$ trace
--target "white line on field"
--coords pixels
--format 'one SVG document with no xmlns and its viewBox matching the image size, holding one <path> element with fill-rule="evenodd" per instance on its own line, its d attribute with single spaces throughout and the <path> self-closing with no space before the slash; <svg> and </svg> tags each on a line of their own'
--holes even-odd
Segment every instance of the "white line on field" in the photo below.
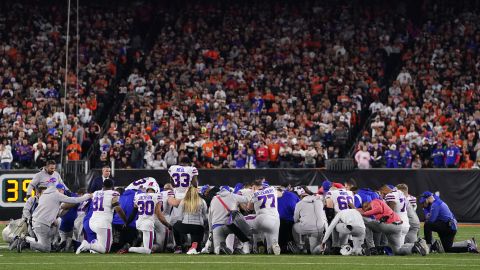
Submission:
<svg viewBox="0 0 480 270">
<path fill-rule="evenodd" d="M 187 265 L 202 264 L 231 264 L 254 265 L 350 265 L 373 266 L 444 266 L 467 267 L 480 267 L 480 264 L 460 264 L 447 264 L 435 263 L 431 264 L 427 263 L 403 263 L 381 264 L 363 263 L 351 262 L 353 263 L 334 262 L 328 263 L 330 262 L 297 262 L 299 263 L 289 262 L 278 263 L 272 262 L 252 262 L 248 261 L 236 262 L 227 261 L 223 262 L 192 262 L 172 261 L 168 262 L 164 261 L 146 262 L 117 262 L 107 261 L 101 262 L 97 261 L 93 262 L 87 262 L 47 262 L 43 263 L 35 262 L 6 262 L 4 263 L 0 262 L 0 265 L 73 265 L 96 264 L 141 264 L 147 265 L 162 264 L 183 264 Z"/>
</svg>

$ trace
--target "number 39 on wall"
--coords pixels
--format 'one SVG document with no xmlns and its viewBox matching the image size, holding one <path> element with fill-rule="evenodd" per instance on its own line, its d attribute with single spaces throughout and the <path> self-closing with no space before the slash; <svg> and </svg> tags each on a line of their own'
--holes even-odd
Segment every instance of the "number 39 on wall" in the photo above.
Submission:
<svg viewBox="0 0 480 270">
<path fill-rule="evenodd" d="M 32 181 L 34 174 L 5 174 L 0 176 L 0 196 L 1 194 L 0 203 L 0 207 L 22 207 L 28 198 L 27 193 L 28 184 Z"/>
</svg>

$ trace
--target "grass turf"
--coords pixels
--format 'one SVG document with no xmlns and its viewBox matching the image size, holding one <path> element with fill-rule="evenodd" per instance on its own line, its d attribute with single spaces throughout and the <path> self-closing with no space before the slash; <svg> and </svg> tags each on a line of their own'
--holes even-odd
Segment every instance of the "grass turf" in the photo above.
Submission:
<svg viewBox="0 0 480 270">
<path fill-rule="evenodd" d="M 55 253 L 45 254 L 28 251 L 20 254 L 1 247 L 0 252 L 0 269 L 64 269 L 68 270 L 83 269 L 136 269 L 140 270 L 165 268 L 172 269 L 227 269 L 231 270 L 240 269 L 293 269 L 297 270 L 326 268 L 327 269 L 418 269 L 480 269 L 480 256 L 476 254 L 433 254 L 426 257 L 415 255 L 404 257 L 397 256 L 355 257 L 329 256 L 285 255 L 276 256 L 258 255 L 228 256 L 200 255 L 194 256 L 167 254 L 139 255 L 135 254 L 126 254 L 122 255 L 112 254 L 103 255 L 83 253 L 79 256 L 71 253 Z M 457 235 L 457 241 L 468 239 L 474 236 L 480 240 L 480 227 L 461 227 Z M 6 243 L 0 243 L 3 247 Z"/>
</svg>

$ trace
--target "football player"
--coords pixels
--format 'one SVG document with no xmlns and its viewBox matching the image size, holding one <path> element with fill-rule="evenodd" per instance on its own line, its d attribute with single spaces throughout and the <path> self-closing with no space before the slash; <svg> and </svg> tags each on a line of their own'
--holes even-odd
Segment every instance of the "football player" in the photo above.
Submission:
<svg viewBox="0 0 480 270">
<path fill-rule="evenodd" d="M 121 217 L 125 224 L 127 224 L 127 219 L 124 212 L 120 206 L 119 201 L 119 193 L 113 190 L 113 181 L 110 179 L 106 179 L 103 183 L 103 189 L 99 191 L 95 191 L 93 194 L 92 201 L 93 214 L 89 222 L 90 228 L 96 233 L 97 239 L 90 243 L 85 240 L 81 243 L 80 247 L 77 249 L 76 254 L 79 254 L 83 251 L 92 250 L 98 253 L 108 253 L 110 250 L 112 242 L 112 225 L 113 213 L 114 211 Z"/>
<path fill-rule="evenodd" d="M 198 172 L 197 168 L 191 166 L 187 166 L 173 165 L 167 170 L 171 178 L 171 183 L 173 188 L 175 192 L 175 198 L 180 199 L 184 198 L 189 186 L 198 187 Z"/>
<path fill-rule="evenodd" d="M 322 243 L 324 246 L 331 234 L 338 234 L 337 237 L 342 248 L 340 253 L 343 255 L 363 255 L 362 248 L 362 244 L 365 238 L 365 232 L 366 228 L 363 219 L 362 215 L 355 209 L 346 209 L 337 213 L 335 217 L 330 224 L 326 230 Z M 350 250 L 348 244 L 348 239 L 351 235 L 353 242 L 353 250 Z M 348 251 L 347 253 L 343 253 L 342 250 Z"/>
<path fill-rule="evenodd" d="M 400 184 L 396 186 L 398 190 L 402 191 L 406 198 L 407 202 L 407 215 L 409 219 L 410 228 L 405 238 L 405 243 L 415 243 L 418 239 L 418 233 L 420 229 L 420 222 L 417 214 L 416 211 L 417 204 L 416 203 L 416 198 L 408 193 L 408 186 L 405 184 Z"/>
<path fill-rule="evenodd" d="M 138 217 L 136 223 L 137 230 L 141 231 L 143 235 L 143 247 L 130 247 L 127 251 L 137 253 L 150 254 L 152 250 L 154 239 L 154 228 L 155 216 L 167 227 L 171 229 L 172 226 L 166 220 L 162 212 L 162 195 L 159 191 L 157 186 L 153 186 L 146 187 L 146 193 L 137 193 L 134 198 L 134 210 L 131 214 L 127 222 L 128 225 L 135 217 L 138 212 Z"/>
<path fill-rule="evenodd" d="M 400 240 L 402 244 L 405 243 L 405 238 L 410 228 L 409 220 L 407 210 L 408 201 L 402 191 L 397 190 L 394 186 L 388 185 L 383 185 L 379 190 L 380 193 L 389 207 L 396 213 L 398 214 L 402 221 L 401 228 L 402 226 L 401 238 Z"/>
<path fill-rule="evenodd" d="M 253 227 L 256 232 L 264 234 L 267 242 L 267 248 L 269 252 L 272 251 L 276 255 L 280 255 L 281 250 L 278 241 L 279 228 L 280 224 L 280 219 L 277 207 L 278 204 L 277 199 L 277 192 L 275 188 L 268 185 L 261 180 L 256 180 L 253 185 L 253 192 L 252 201 L 254 209 L 255 209 L 256 217 L 253 223 Z"/>
</svg>

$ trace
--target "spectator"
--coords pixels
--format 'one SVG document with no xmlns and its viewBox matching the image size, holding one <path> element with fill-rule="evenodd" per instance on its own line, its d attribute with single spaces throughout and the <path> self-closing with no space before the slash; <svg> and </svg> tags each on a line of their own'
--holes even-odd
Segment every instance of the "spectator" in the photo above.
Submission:
<svg viewBox="0 0 480 270">
<path fill-rule="evenodd" d="M 175 149 L 175 145 L 171 144 L 169 147 L 169 151 L 165 154 L 164 159 L 167 165 L 167 167 L 178 164 L 178 153 Z"/>
<path fill-rule="evenodd" d="M 80 160 L 80 157 L 82 150 L 81 146 L 77 142 L 76 136 L 72 138 L 72 143 L 68 145 L 66 149 L 68 154 L 68 160 L 75 161 Z"/>
<path fill-rule="evenodd" d="M 13 156 L 12 154 L 9 146 L 6 146 L 2 144 L 0 144 L 0 158 L 1 162 L 0 162 L 2 170 L 10 170 L 11 168 L 11 164 L 13 160 Z"/>
<path fill-rule="evenodd" d="M 239 143 L 238 148 L 234 155 L 235 161 L 235 168 L 244 168 L 246 164 L 247 153 L 242 144 L 240 144 Z"/>
<path fill-rule="evenodd" d="M 256 153 L 257 167 L 260 168 L 268 168 L 269 156 L 269 150 L 265 145 L 263 141 L 260 141 L 260 143 L 257 149 L 256 148 Z"/>
<path fill-rule="evenodd" d="M 368 169 L 372 166 L 370 166 L 370 162 L 371 158 L 372 158 L 370 154 L 367 150 L 367 146 L 363 146 L 361 150 L 358 151 L 355 155 L 355 160 L 359 169 Z"/>
</svg>

